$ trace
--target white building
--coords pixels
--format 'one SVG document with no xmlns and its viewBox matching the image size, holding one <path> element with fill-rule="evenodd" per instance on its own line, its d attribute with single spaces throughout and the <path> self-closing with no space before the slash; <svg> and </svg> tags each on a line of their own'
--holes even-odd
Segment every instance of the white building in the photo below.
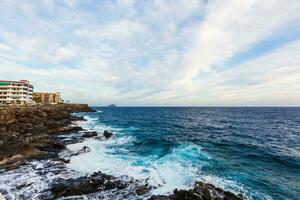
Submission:
<svg viewBox="0 0 300 200">
<path fill-rule="evenodd" d="M 33 102 L 32 98 L 33 90 L 33 86 L 26 80 L 14 81 L 10 81 L 0 80 L 0 104 L 21 104 L 21 105 L 34 103 Z"/>
</svg>

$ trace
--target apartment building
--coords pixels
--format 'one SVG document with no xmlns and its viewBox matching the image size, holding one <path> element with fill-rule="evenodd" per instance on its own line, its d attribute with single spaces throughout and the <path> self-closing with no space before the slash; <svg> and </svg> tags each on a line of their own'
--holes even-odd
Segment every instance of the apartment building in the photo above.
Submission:
<svg viewBox="0 0 300 200">
<path fill-rule="evenodd" d="M 37 103 L 48 104 L 56 104 L 61 103 L 64 101 L 61 98 L 61 94 L 58 92 L 53 93 L 47 92 L 34 92 L 33 94 L 33 98 Z"/>
<path fill-rule="evenodd" d="M 33 102 L 32 98 L 33 92 L 34 87 L 32 86 L 28 80 L 12 81 L 0 80 L 0 103 L 1 105 L 6 104 L 4 105 L 11 104 L 18 104 L 22 105 L 27 104 L 32 104 Z"/>
</svg>

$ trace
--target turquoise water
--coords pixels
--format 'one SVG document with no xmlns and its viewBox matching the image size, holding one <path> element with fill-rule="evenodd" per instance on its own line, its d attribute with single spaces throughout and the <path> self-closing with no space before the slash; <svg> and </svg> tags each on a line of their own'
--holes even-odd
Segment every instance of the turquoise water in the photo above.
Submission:
<svg viewBox="0 0 300 200">
<path fill-rule="evenodd" d="M 68 148 L 72 150 L 80 149 L 84 145 L 91 147 L 92 151 L 85 155 L 74 157 L 69 165 L 74 170 L 91 173 L 98 170 L 116 175 L 126 175 L 145 180 L 158 188 L 152 193 L 161 194 L 168 193 L 177 188 L 189 188 L 195 180 L 203 180 L 234 192 L 241 192 L 251 199 L 299 199 L 300 195 L 300 108 L 131 108 L 108 108 L 96 107 L 97 113 L 81 113 L 88 121 L 81 124 L 86 129 L 102 131 L 109 130 L 115 134 L 111 140 L 103 141 L 90 139 L 78 144 L 69 145 Z"/>
</svg>

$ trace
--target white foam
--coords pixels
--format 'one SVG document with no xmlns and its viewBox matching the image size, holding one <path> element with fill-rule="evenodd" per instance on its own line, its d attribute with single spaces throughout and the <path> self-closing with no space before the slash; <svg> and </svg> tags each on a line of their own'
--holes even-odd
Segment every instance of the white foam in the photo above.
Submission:
<svg viewBox="0 0 300 200">
<path fill-rule="evenodd" d="M 235 192 L 249 193 L 250 189 L 240 185 L 232 181 L 228 180 L 212 175 L 204 175 L 201 170 L 202 166 L 209 164 L 210 157 L 207 153 L 203 151 L 201 147 L 197 145 L 181 145 L 175 148 L 168 154 L 159 158 L 155 155 L 144 157 L 138 155 L 126 154 L 121 155 L 115 151 L 127 151 L 121 146 L 134 141 L 135 137 L 126 135 L 123 131 L 138 130 L 134 127 L 130 127 L 126 129 L 119 129 L 101 124 L 94 118 L 90 117 L 86 117 L 87 121 L 82 123 L 81 126 L 86 129 L 90 129 L 99 131 L 110 130 L 114 132 L 113 138 L 109 140 L 103 141 L 92 139 L 88 139 L 80 143 L 69 145 L 68 149 L 75 152 L 79 150 L 84 146 L 87 146 L 91 148 L 91 152 L 81 155 L 73 157 L 68 165 L 71 169 L 84 173 L 92 173 L 98 171 L 117 176 L 127 175 L 136 179 L 145 180 L 151 185 L 157 188 L 151 191 L 154 194 L 167 194 L 172 192 L 175 188 L 186 189 L 191 187 L 195 180 L 199 180 L 214 184 L 215 186 Z M 259 194 L 259 196 L 264 196 L 265 200 L 269 197 L 262 194 Z M 193 160 L 197 160 L 197 165 L 193 164 Z M 203 163 L 198 164 L 199 159 L 201 159 Z"/>
<path fill-rule="evenodd" d="M 114 152 L 117 150 L 123 152 L 127 150 L 121 147 L 121 145 L 132 142 L 136 139 L 121 132 L 125 129 L 118 129 L 101 124 L 95 118 L 89 117 L 85 117 L 86 121 L 79 124 L 85 129 L 91 129 L 99 131 L 110 130 L 114 132 L 113 138 L 109 140 L 103 141 L 92 139 L 88 139 L 80 143 L 69 145 L 66 147 L 70 150 L 75 152 L 86 146 L 91 147 L 91 152 L 73 157 L 68 165 L 72 169 L 84 173 L 91 173 L 99 171 L 117 176 L 127 175 L 138 179 L 147 180 L 148 183 L 158 188 L 153 190 L 153 194 L 164 194 L 172 192 L 176 188 L 187 188 L 191 186 L 196 178 L 198 178 L 201 165 L 194 166 L 191 160 L 200 154 L 207 159 L 211 158 L 202 151 L 200 147 L 196 145 L 182 145 L 174 149 L 168 154 L 162 157 L 158 158 L 154 155 L 143 157 L 127 154 L 122 156 Z M 138 130 L 134 127 L 130 127 L 125 130 Z"/>
<path fill-rule="evenodd" d="M 135 141 L 135 137 L 124 134 L 121 129 L 103 125 L 98 123 L 98 118 L 89 117 L 85 116 L 86 121 L 78 122 L 84 129 L 101 131 L 110 130 L 114 131 L 114 136 L 109 140 L 87 139 L 80 143 L 72 144 L 67 146 L 68 150 L 75 152 L 79 151 L 83 146 L 89 146 L 92 152 L 72 157 L 68 166 L 68 173 L 61 173 L 57 174 L 50 172 L 45 173 L 45 175 L 40 175 L 37 171 L 48 169 L 47 162 L 33 162 L 29 165 L 16 170 L 1 174 L 0 188 L 9 192 L 10 198 L 15 199 L 22 195 L 30 196 L 30 199 L 39 199 L 41 192 L 49 187 L 49 183 L 56 178 L 65 176 L 74 177 L 84 174 L 98 171 L 117 176 L 121 176 L 125 175 L 145 181 L 157 189 L 151 190 L 152 194 L 167 194 L 172 192 L 175 188 L 186 189 L 191 187 L 195 180 L 199 180 L 213 184 L 218 187 L 233 191 L 245 193 L 251 200 L 258 196 L 263 196 L 263 199 L 270 199 L 271 197 L 256 192 L 232 181 L 228 180 L 212 175 L 206 175 L 201 173 L 201 169 L 204 165 L 209 164 L 210 157 L 200 146 L 187 144 L 175 147 L 171 152 L 161 157 L 155 155 L 143 156 L 132 154 L 130 152 L 126 153 L 127 149 L 123 146 Z M 15 186 L 23 183 L 29 183 L 32 185 L 16 191 Z M 126 131 L 136 129 L 133 127 L 129 127 Z M 193 164 L 193 160 L 197 160 L 197 165 Z M 201 157 L 202 163 L 199 164 L 199 157 Z M 121 155 L 118 151 L 124 152 Z"/>
<path fill-rule="evenodd" d="M 57 174 L 54 173 L 50 170 L 61 170 L 57 166 L 53 165 L 52 166 L 53 162 L 47 161 L 35 161 L 29 163 L 14 170 L 7 171 L 1 172 L 0 185 L 0 190 L 7 192 L 4 194 L 7 199 L 32 199 L 34 200 L 41 199 L 41 194 L 48 189 L 50 184 L 54 179 L 59 177 L 63 178 L 70 177 L 76 177 L 75 173 L 71 171 L 65 171 L 61 173 Z M 20 188 L 15 188 L 20 185 Z"/>
<path fill-rule="evenodd" d="M 175 149 L 169 154 L 163 157 L 159 158 L 155 156 L 150 156 L 142 158 L 135 155 L 131 155 L 121 156 L 114 153 L 116 146 L 134 141 L 134 137 L 120 137 L 105 141 L 99 141 L 91 139 L 85 141 L 81 143 L 73 144 L 68 146 L 68 149 L 75 152 L 79 150 L 84 146 L 88 146 L 92 149 L 89 153 L 73 157 L 68 165 L 70 168 L 83 173 L 91 173 L 99 171 L 117 176 L 127 175 L 138 179 L 146 180 L 150 184 L 157 187 L 157 189 L 153 190 L 153 194 L 164 194 L 172 192 L 176 188 L 187 188 L 191 186 L 198 175 L 199 168 L 200 166 L 196 167 L 189 161 L 185 159 L 183 154 L 187 154 L 187 150 L 196 147 L 192 146 L 181 146 Z M 144 164 L 137 165 L 135 161 L 140 161 Z M 193 156 L 193 152 L 188 152 L 189 156 Z M 199 148 L 195 150 L 201 149 Z"/>
</svg>

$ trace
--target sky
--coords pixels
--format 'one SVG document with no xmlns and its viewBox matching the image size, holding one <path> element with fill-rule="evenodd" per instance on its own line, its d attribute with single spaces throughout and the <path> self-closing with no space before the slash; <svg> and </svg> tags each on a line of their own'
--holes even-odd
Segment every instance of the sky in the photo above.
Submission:
<svg viewBox="0 0 300 200">
<path fill-rule="evenodd" d="M 60 91 L 64 99 L 73 102 L 87 103 L 91 105 L 101 105 L 114 104 L 126 106 L 300 106 L 300 0 L 294 0 L 116 0 L 10 0 L 0 2 L 0 80 L 15 80 L 26 79 L 31 81 L 37 91 Z"/>
</svg>

